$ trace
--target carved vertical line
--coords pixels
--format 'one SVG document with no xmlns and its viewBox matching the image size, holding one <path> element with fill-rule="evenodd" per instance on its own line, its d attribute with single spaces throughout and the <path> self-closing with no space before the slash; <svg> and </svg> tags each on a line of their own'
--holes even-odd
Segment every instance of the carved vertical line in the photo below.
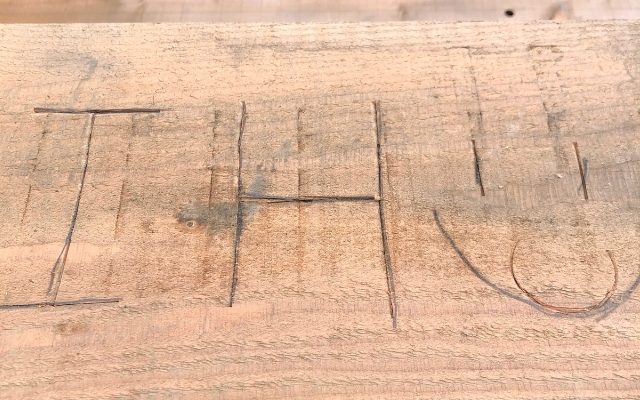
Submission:
<svg viewBox="0 0 640 400">
<path fill-rule="evenodd" d="M 82 165 L 82 173 L 69 228 L 63 247 L 51 271 L 50 281 L 47 292 L 48 302 L 55 303 L 62 280 L 65 265 L 72 239 L 73 234 L 77 220 L 84 184 L 88 168 L 93 129 L 95 120 L 95 114 L 91 113 L 85 126 L 86 141 L 84 157 Z"/>
<path fill-rule="evenodd" d="M 476 182 L 479 185 L 481 196 L 485 196 L 485 192 L 481 171 L 480 158 L 478 152 L 475 140 L 472 140 L 472 144 L 474 156 L 474 163 Z"/>
<path fill-rule="evenodd" d="M 580 155 L 578 144 L 577 142 L 574 142 L 573 145 L 575 152 L 580 174 L 581 180 L 581 185 L 583 193 L 584 200 L 588 200 L 588 192 L 585 173 L 585 169 L 583 167 L 583 161 Z"/>
<path fill-rule="evenodd" d="M 239 130 L 237 144 L 237 155 L 238 159 L 237 166 L 237 186 L 236 203 L 237 207 L 235 233 L 233 249 L 233 261 L 231 283 L 229 301 L 229 307 L 232 307 L 234 302 L 237 285 L 238 264 L 239 249 L 242 230 L 242 195 L 243 191 L 242 178 L 242 138 L 244 133 L 246 121 L 246 103 L 241 100 L 241 110 L 239 126 Z"/>
<path fill-rule="evenodd" d="M 379 101 L 374 101 L 373 105 L 375 121 L 376 133 L 377 164 L 378 180 L 378 193 L 379 197 L 378 202 L 379 218 L 382 240 L 383 252 L 387 285 L 389 306 L 393 329 L 397 329 L 397 301 L 394 277 L 392 266 L 392 262 L 389 250 L 385 213 L 385 206 L 382 161 L 382 144 L 384 137 L 381 106 Z"/>
</svg>

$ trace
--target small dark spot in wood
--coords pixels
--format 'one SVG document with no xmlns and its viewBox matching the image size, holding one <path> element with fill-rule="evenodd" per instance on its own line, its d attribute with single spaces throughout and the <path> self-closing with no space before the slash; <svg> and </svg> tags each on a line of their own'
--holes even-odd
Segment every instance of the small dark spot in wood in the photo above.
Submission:
<svg viewBox="0 0 640 400">
<path fill-rule="evenodd" d="M 409 9 L 407 5 L 403 3 L 402 3 L 398 5 L 397 9 L 400 21 L 401 20 L 407 20 L 409 13 Z"/>
<path fill-rule="evenodd" d="M 58 334 L 64 335 L 68 335 L 77 334 L 86 331 L 87 327 L 86 323 L 80 322 L 71 321 L 67 322 L 60 322 L 55 325 L 55 329 Z"/>
<path fill-rule="evenodd" d="M 147 219 L 140 223 L 140 225 L 144 231 L 144 232 L 149 233 L 154 233 L 155 231 L 153 228 L 153 224 L 154 224 L 153 220 Z"/>
<path fill-rule="evenodd" d="M 195 202 L 187 205 L 182 208 L 176 213 L 175 217 L 179 225 L 186 228 L 191 232 L 195 230 L 199 227 L 205 229 L 210 233 L 214 233 L 234 226 L 235 218 L 235 203 L 231 202 L 220 203 L 212 202 L 210 205 L 203 202 Z"/>
<path fill-rule="evenodd" d="M 549 111 L 547 104 L 543 101 L 543 106 L 547 119 L 547 123 L 548 131 L 551 135 L 558 136 L 560 133 L 560 122 L 564 119 L 565 111 L 553 112 Z"/>
</svg>

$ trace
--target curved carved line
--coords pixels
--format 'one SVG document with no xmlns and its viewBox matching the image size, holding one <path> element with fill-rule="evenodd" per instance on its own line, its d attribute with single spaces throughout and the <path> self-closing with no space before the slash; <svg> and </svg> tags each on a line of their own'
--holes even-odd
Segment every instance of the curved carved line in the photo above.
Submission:
<svg viewBox="0 0 640 400">
<path fill-rule="evenodd" d="M 610 302 L 602 311 L 601 315 L 596 319 L 599 321 L 605 318 L 616 310 L 619 306 L 623 304 L 629 300 L 640 285 L 640 268 L 638 274 L 635 281 L 634 281 L 623 291 L 617 297 L 616 301 Z"/>
<path fill-rule="evenodd" d="M 618 295 L 613 296 L 613 291 L 608 292 L 599 308 L 590 309 L 586 311 L 578 313 L 565 313 L 553 311 L 545 307 L 544 305 L 534 301 L 528 297 L 524 298 L 513 293 L 508 290 L 497 285 L 490 280 L 479 270 L 474 266 L 447 231 L 441 221 L 437 209 L 432 210 L 435 222 L 440 232 L 470 272 L 471 272 L 484 283 L 499 293 L 515 300 L 533 307 L 539 311 L 551 316 L 557 316 L 583 318 L 591 317 L 597 315 L 596 321 L 600 321 L 612 313 L 621 305 L 628 301 L 640 286 L 640 269 L 636 279 Z M 607 251 L 616 271 L 616 276 L 615 280 L 617 286 L 617 266 L 611 252 Z M 608 301 L 614 298 L 615 296 L 615 301 Z"/>
<path fill-rule="evenodd" d="M 510 298 L 531 306 L 537 307 L 537 304 L 529 300 L 511 292 L 499 286 L 492 282 L 479 270 L 473 265 L 446 230 L 441 221 L 437 210 L 433 208 L 433 217 L 440 232 L 450 245 L 467 268 L 479 279 L 484 283 L 499 293 Z"/>
<path fill-rule="evenodd" d="M 617 288 L 618 282 L 618 266 L 609 250 L 606 251 L 612 263 L 614 271 L 614 278 L 612 286 L 608 290 L 603 298 L 598 303 L 584 307 L 571 307 L 557 306 L 543 302 L 526 289 L 523 286 L 516 277 L 514 266 L 514 260 L 515 252 L 520 240 L 517 240 L 513 247 L 510 258 L 510 271 L 513 279 L 517 287 L 532 301 L 542 307 L 555 313 L 570 314 L 580 314 L 589 313 L 605 306 L 612 297 Z"/>
</svg>

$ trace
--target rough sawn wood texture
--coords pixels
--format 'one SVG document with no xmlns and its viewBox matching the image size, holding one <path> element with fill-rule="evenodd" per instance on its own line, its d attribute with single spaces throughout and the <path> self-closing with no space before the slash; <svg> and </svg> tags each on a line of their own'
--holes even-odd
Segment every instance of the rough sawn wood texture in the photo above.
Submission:
<svg viewBox="0 0 640 400">
<path fill-rule="evenodd" d="M 489 24 L 193 25 L 0 26 L 0 398 L 338 398 L 507 399 L 640 399 L 640 129 L 640 24 L 630 22 L 512 25 Z"/>
</svg>

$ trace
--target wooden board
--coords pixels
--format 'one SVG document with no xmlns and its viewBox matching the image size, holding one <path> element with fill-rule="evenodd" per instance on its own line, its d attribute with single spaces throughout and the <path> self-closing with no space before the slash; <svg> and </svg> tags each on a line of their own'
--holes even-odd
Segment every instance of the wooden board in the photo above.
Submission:
<svg viewBox="0 0 640 400">
<path fill-rule="evenodd" d="M 292 25 L 133 25 L 0 26 L 0 324 L 0 398 L 255 398 L 640 399 L 640 131 L 640 24 L 629 22 L 553 24 L 423 23 Z"/>
<path fill-rule="evenodd" d="M 0 0 L 0 23 L 120 22 L 305 22 L 386 21 L 426 20 L 433 21 L 459 21 L 512 20 L 519 21 L 542 20 L 558 20 L 631 19 L 640 17 L 640 4 L 633 0 L 511 0 L 507 2 L 500 0 L 349 0 L 342 1 L 300 0 L 262 0 L 258 1 L 218 0 L 124 0 L 116 1 L 94 0 Z"/>
</svg>

